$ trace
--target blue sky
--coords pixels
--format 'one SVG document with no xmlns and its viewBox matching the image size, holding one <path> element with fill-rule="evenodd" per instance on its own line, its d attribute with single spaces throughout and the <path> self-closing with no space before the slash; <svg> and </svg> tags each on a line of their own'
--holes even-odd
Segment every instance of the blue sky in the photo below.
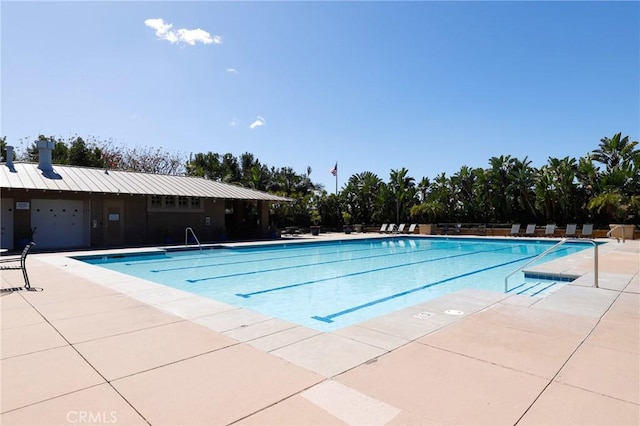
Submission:
<svg viewBox="0 0 640 426">
<path fill-rule="evenodd" d="M 548 157 L 581 157 L 597 147 L 601 138 L 620 132 L 638 141 L 640 130 L 640 2 L 53 2 L 1 2 L 1 135 L 18 148 L 20 138 L 31 140 L 40 134 L 68 137 L 75 134 L 113 140 L 131 147 L 156 146 L 181 154 L 208 152 L 252 153 L 263 163 L 277 167 L 289 166 L 303 174 L 310 165 L 312 179 L 334 192 L 335 180 L 328 170 L 338 161 L 340 188 L 351 174 L 370 170 L 386 181 L 390 170 L 406 167 L 415 179 L 455 173 L 462 166 L 487 167 L 490 156 L 528 157 L 536 168 L 546 163 Z"/>
</svg>

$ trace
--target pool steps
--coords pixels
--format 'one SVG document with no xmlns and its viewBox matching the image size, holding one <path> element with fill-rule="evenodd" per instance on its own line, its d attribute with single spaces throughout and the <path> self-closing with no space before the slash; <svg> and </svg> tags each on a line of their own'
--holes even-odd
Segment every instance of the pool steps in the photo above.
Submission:
<svg viewBox="0 0 640 426">
<path fill-rule="evenodd" d="M 525 281 L 509 289 L 508 293 L 512 294 L 525 295 L 533 297 L 545 297 L 565 285 L 569 281 L 563 280 L 556 280 L 534 279 L 525 276 Z"/>
</svg>

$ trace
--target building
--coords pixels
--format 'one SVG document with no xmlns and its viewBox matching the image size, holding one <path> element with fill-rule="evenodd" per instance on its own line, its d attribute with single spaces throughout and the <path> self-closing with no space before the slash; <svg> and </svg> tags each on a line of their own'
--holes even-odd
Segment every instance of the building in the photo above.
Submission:
<svg viewBox="0 0 640 426">
<path fill-rule="evenodd" d="M 270 226 L 270 208 L 272 204 L 292 201 L 290 199 L 238 186 L 195 177 L 164 175 L 70 166 L 52 165 L 53 141 L 38 141 L 39 163 L 13 163 L 13 147 L 7 147 L 7 162 L 0 164 L 0 222 L 2 230 L 0 242 L 2 248 L 17 249 L 32 237 L 39 249 L 58 249 L 130 246 L 154 244 L 185 243 L 186 228 L 191 227 L 200 242 L 212 242 L 228 239 L 258 239 L 276 235 Z"/>
</svg>

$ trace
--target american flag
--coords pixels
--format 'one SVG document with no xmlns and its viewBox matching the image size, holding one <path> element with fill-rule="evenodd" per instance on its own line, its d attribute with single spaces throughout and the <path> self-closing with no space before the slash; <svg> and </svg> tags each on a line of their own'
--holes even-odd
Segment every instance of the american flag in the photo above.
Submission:
<svg viewBox="0 0 640 426">
<path fill-rule="evenodd" d="M 338 168 L 337 161 L 335 165 L 335 166 L 328 171 L 334 176 L 337 176 Z"/>
</svg>

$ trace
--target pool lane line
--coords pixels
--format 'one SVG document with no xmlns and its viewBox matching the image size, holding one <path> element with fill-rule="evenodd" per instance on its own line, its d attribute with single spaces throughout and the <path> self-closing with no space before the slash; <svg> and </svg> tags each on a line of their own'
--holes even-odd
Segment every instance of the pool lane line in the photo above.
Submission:
<svg viewBox="0 0 640 426">
<path fill-rule="evenodd" d="M 527 257 L 483 268 L 473 271 L 451 277 L 411 289 L 378 299 L 341 311 L 325 316 L 313 316 L 310 318 L 327 323 L 333 323 L 335 318 L 344 315 L 381 303 L 382 303 L 413 293 L 424 290 L 431 287 L 449 282 L 456 279 L 462 278 L 493 269 L 536 257 L 538 255 L 533 255 Z"/>
<path fill-rule="evenodd" d="M 367 260 L 375 258 L 402 255 L 406 256 L 410 252 L 404 252 L 402 253 L 394 253 L 390 254 L 388 253 L 372 256 L 368 256 L 352 259 L 341 259 L 322 262 L 306 263 L 298 265 L 291 265 L 268 269 L 264 269 L 256 271 L 240 272 L 231 274 L 214 276 L 195 279 L 190 279 L 184 280 L 190 283 L 194 283 L 204 281 L 211 281 L 219 279 L 258 274 L 286 270 L 297 269 L 322 265 L 341 263 L 352 261 Z M 348 276 L 373 271 L 360 272 L 346 275 L 343 276 Z M 441 257 L 443 258 L 429 259 L 430 260 L 441 260 L 449 257 Z M 336 276 L 329 279 L 339 278 L 342 276 Z M 398 265 L 400 266 L 410 265 L 414 263 L 408 264 Z M 428 249 L 420 250 L 420 252 L 429 250 Z M 414 251 L 410 253 L 416 253 L 419 251 Z M 319 282 L 325 279 L 317 280 Z M 417 262 L 422 264 L 423 261 Z"/>
<path fill-rule="evenodd" d="M 185 256 L 178 257 L 138 261 L 127 261 L 122 263 L 128 266 L 156 263 L 160 261 L 163 263 L 191 261 L 195 258 L 203 258 L 202 254 L 207 254 L 211 252 L 218 251 L 228 253 L 233 253 L 232 257 L 244 256 L 248 256 L 256 254 L 261 254 L 259 251 L 270 253 L 276 253 L 295 249 L 308 248 L 312 244 L 316 245 L 321 248 L 332 248 L 331 242 L 305 242 L 307 243 L 289 244 L 282 244 L 275 248 L 270 249 L 258 246 L 236 247 L 225 247 L 205 248 L 203 253 L 194 251 L 199 256 L 188 255 L 190 250 L 168 251 L 161 253 L 166 256 L 170 256 L 174 253 L 186 253 Z M 375 238 L 358 241 L 350 241 L 339 244 L 340 247 L 357 244 L 367 241 L 374 245 Z M 352 250 L 353 252 L 363 250 L 371 250 L 370 246 L 359 250 Z M 393 241 L 402 241 L 411 240 L 411 238 L 404 238 Z M 275 257 L 271 259 L 278 259 L 289 258 L 288 257 Z M 235 262 L 236 263 L 244 263 L 248 261 L 246 260 Z M 382 249 L 387 247 L 380 247 L 374 249 Z M 275 247 L 275 244 L 268 247 Z M 320 254 L 324 254 L 327 252 L 321 252 Z M 189 269 L 189 267 L 184 267 L 184 269 Z M 383 241 L 381 238 L 376 240 Z"/>
<path fill-rule="evenodd" d="M 247 260 L 247 259 L 230 262 L 220 263 L 210 263 L 194 266 L 189 266 L 160 269 L 153 269 L 149 271 L 153 273 L 170 272 L 182 270 L 189 270 L 203 268 L 240 264 L 244 264 L 249 261 L 254 262 L 267 262 L 275 260 L 280 260 L 300 257 L 300 253 L 298 255 L 275 257 L 265 259 Z M 352 259 L 329 261 L 321 263 L 314 263 L 306 264 L 306 266 L 323 264 L 335 262 L 340 262 L 350 260 L 359 260 L 385 256 L 400 255 L 404 255 L 426 251 L 441 250 L 451 249 L 451 246 L 438 248 L 431 247 L 422 249 L 417 249 L 414 247 L 398 247 L 405 249 L 412 249 L 409 251 L 404 251 L 400 253 L 386 253 L 381 255 L 369 256 Z M 390 247 L 365 247 L 365 248 L 349 251 L 349 253 L 355 253 L 363 251 L 382 250 L 388 250 Z M 247 272 L 214 277 L 203 278 L 202 280 L 211 279 L 225 278 L 242 275 L 256 273 L 254 272 Z M 269 272 L 299 267 L 301 265 L 295 265 L 291 266 L 285 266 L 280 268 L 260 270 L 256 272 Z M 470 247 L 484 244 L 481 242 L 472 242 L 474 243 L 465 245 L 465 247 Z M 313 255 L 321 255 L 334 254 L 331 252 L 324 252 L 320 253 L 313 253 Z M 181 261 L 190 260 L 194 260 L 192 259 L 175 259 Z M 520 244 L 512 247 L 524 246 Z M 127 264 L 128 267 L 135 264 Z"/>
<path fill-rule="evenodd" d="M 220 263 L 208 263 L 203 265 L 193 266 L 188 266 L 150 270 L 150 272 L 156 273 L 183 270 L 188 270 L 198 268 L 205 268 L 211 266 L 222 266 L 245 263 L 249 261 L 256 262 L 287 259 L 290 258 L 300 257 L 300 255 L 291 256 L 273 257 L 267 259 L 247 260 L 247 259 L 230 262 Z M 182 262 L 205 259 L 209 259 L 211 256 L 203 256 L 201 254 L 197 256 L 187 256 L 140 261 L 136 261 L 122 262 L 127 266 L 133 266 L 145 264 L 178 262 Z M 234 252 L 232 258 L 236 258 L 239 256 L 246 256 L 258 254 L 259 248 L 242 248 L 226 248 L 206 249 L 207 253 L 217 250 Z M 292 249 L 308 248 L 310 243 L 304 243 L 299 247 L 291 244 L 282 248 L 267 250 L 264 252 L 274 253 L 283 252 Z M 373 247 L 370 246 L 359 249 L 348 251 L 352 253 L 361 251 L 384 250 L 391 248 L 387 246 Z M 428 241 L 432 244 L 444 244 L 448 247 L 430 247 L 429 250 L 438 250 L 450 248 L 451 244 L 450 240 L 444 241 Z M 468 247 L 487 243 L 474 241 L 463 246 Z M 403 241 L 414 241 L 410 238 L 406 238 L 391 241 L 394 242 Z M 324 255 L 332 251 L 315 252 L 314 254 Z M 331 248 L 328 243 L 321 243 L 324 248 Z M 398 245 L 397 248 L 413 248 Z M 251 250 L 245 253 L 240 250 Z M 387 243 L 385 239 L 381 241 Z"/>
<path fill-rule="evenodd" d="M 162 272 L 169 272 L 181 270 L 186 270 L 216 266 L 225 266 L 239 264 L 244 264 L 248 262 L 263 262 L 288 259 L 301 257 L 301 254 L 296 255 L 277 257 L 272 257 L 264 259 L 248 260 L 247 259 L 223 263 L 211 263 L 195 266 L 189 266 L 170 268 L 149 270 L 152 272 L 157 273 Z M 387 250 L 389 247 L 374 247 L 376 248 L 367 247 L 362 249 L 352 250 L 348 253 L 355 253 L 363 251 L 382 250 Z M 320 253 L 314 253 L 311 255 L 325 255 L 332 254 L 335 252 L 324 252 Z M 401 254 L 405 255 L 410 252 L 406 251 L 402 253 L 384 254 L 389 255 Z M 410 253 L 428 250 L 427 248 L 423 250 L 414 250 Z M 355 258 L 354 260 L 365 259 L 369 257 Z M 383 255 L 378 255 L 370 257 L 378 257 Z M 323 263 L 314 263 L 318 265 Z M 342 261 L 340 260 L 336 260 L 335 262 Z M 285 269 L 288 267 L 284 267 L 281 269 Z M 267 272 L 272 270 L 264 270 Z"/>
<path fill-rule="evenodd" d="M 296 269 L 313 266 L 339 263 L 372 259 L 376 258 L 394 256 L 406 256 L 410 254 L 418 253 L 428 251 L 433 251 L 439 249 L 425 248 L 426 249 L 419 250 L 405 251 L 397 253 L 386 253 L 370 256 L 346 259 L 327 260 L 323 262 L 303 263 L 305 264 L 283 266 L 269 269 L 263 269 L 255 271 L 240 272 L 223 275 L 212 276 L 194 279 L 186 279 L 187 282 L 194 283 L 204 281 L 211 281 L 224 278 L 228 278 L 247 275 L 251 275 L 259 273 L 264 273 L 292 269 Z M 216 264 L 211 264 L 209 265 L 203 265 L 193 266 L 186 269 L 193 269 L 216 266 Z M 296 258 L 301 256 L 291 256 L 291 258 Z M 159 272 L 156 270 L 150 270 L 150 272 Z M 371 251 L 370 249 L 366 249 L 366 251 Z M 265 259 L 269 261 L 274 259 Z M 159 271 L 163 273 L 168 271 Z M 246 262 L 237 262 L 240 263 L 247 263 Z M 277 258 L 280 260 L 284 258 Z"/>
<path fill-rule="evenodd" d="M 386 270 L 427 263 L 477 254 L 495 252 L 513 248 L 511 247 L 492 250 L 463 253 L 456 255 L 424 260 L 379 268 L 361 271 L 314 280 L 266 289 L 248 293 L 236 293 L 236 296 L 247 298 L 258 295 L 310 285 L 332 280 L 371 273 Z"/>
</svg>

